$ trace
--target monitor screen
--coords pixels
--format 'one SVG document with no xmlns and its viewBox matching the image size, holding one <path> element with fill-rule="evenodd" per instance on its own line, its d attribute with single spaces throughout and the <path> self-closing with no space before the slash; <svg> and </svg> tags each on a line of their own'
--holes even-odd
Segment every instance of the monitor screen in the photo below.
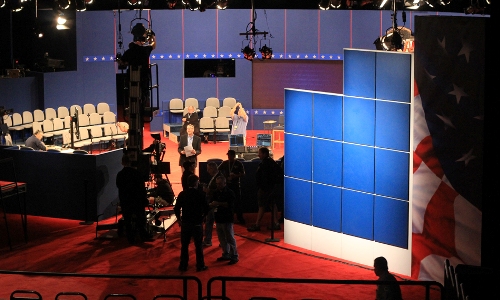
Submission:
<svg viewBox="0 0 500 300">
<path fill-rule="evenodd" d="M 234 135 L 230 135 L 230 147 L 244 146 L 244 141 L 243 134 L 238 134 Z"/>
</svg>

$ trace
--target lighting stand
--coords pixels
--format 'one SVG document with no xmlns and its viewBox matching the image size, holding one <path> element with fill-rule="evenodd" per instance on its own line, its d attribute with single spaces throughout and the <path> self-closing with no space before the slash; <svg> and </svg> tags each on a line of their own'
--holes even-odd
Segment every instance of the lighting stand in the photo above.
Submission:
<svg viewBox="0 0 500 300">
<path fill-rule="evenodd" d="M 255 17 L 254 0 L 251 0 L 251 12 L 252 18 L 250 23 L 251 25 L 251 29 L 246 32 L 238 34 L 241 36 L 246 36 L 247 41 L 251 35 L 251 39 L 249 45 L 249 47 L 251 43 L 252 45 L 251 49 L 254 50 L 256 42 L 254 38 L 258 35 L 264 35 L 264 40 L 269 33 L 270 32 L 263 31 L 265 32 L 260 32 L 256 30 L 255 25 Z"/>
</svg>

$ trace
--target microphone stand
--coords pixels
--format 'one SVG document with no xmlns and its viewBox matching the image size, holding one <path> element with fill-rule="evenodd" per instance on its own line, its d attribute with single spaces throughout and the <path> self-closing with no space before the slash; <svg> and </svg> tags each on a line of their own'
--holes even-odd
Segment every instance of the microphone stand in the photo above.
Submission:
<svg viewBox="0 0 500 300">
<path fill-rule="evenodd" d="M 275 196 L 274 198 L 275 193 L 273 192 L 268 196 L 271 197 L 271 237 L 266 239 L 265 241 L 268 242 L 278 242 L 281 240 L 277 238 L 275 238 L 274 234 L 275 228 L 275 224 L 277 220 L 274 220 L 275 208 Z M 276 189 L 276 185 L 274 188 Z"/>
</svg>

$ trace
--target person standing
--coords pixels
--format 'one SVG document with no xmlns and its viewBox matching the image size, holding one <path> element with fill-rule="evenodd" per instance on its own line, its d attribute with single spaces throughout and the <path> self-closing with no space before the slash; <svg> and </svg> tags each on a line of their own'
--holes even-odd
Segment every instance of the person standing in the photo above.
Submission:
<svg viewBox="0 0 500 300">
<path fill-rule="evenodd" d="M 186 130 L 187 134 L 181 136 L 178 145 L 178 153 L 180 154 L 179 161 L 179 165 L 184 173 L 184 169 L 183 165 L 185 161 L 189 161 L 194 163 L 196 169 L 197 160 L 197 156 L 201 153 L 201 140 L 199 136 L 194 135 L 194 125 L 188 124 Z M 186 150 L 188 151 L 186 154 Z"/>
<path fill-rule="evenodd" d="M 381 285 L 377 285 L 376 296 L 376 300 L 402 300 L 402 295 L 401 290 L 399 285 L 395 284 L 389 284 L 384 285 L 380 284 Z M 393 282 L 397 281 L 393 275 L 389 273 L 387 260 L 383 257 L 377 257 L 374 261 L 374 270 L 375 274 L 379 277 L 377 281 L 393 281 Z"/>
<path fill-rule="evenodd" d="M 25 142 L 25 146 L 33 148 L 35 150 L 37 150 L 46 151 L 47 149 L 43 141 L 42 142 L 43 136 L 43 132 L 40 130 L 36 130 L 33 135 L 28 138 Z"/>
<path fill-rule="evenodd" d="M 180 192 L 174 207 L 174 211 L 181 229 L 181 252 L 179 270 L 182 271 L 187 271 L 189 256 L 188 250 L 191 239 L 195 240 L 194 241 L 196 257 L 196 271 L 204 271 L 208 269 L 204 262 L 204 257 L 202 243 L 203 235 L 203 231 L 202 227 L 204 218 L 209 209 L 204 193 L 198 189 L 199 177 L 193 174 L 188 177 L 188 182 L 189 188 Z"/>
<path fill-rule="evenodd" d="M 247 228 L 248 231 L 260 231 L 260 227 L 263 216 L 267 208 L 271 208 L 272 214 L 272 221 L 275 223 L 267 228 L 270 229 L 272 225 L 274 230 L 280 230 L 281 228 L 278 221 L 277 212 L 278 211 L 277 206 L 273 198 L 274 197 L 273 193 L 277 182 L 277 178 L 280 173 L 278 169 L 279 167 L 277 163 L 269 156 L 269 149 L 265 147 L 261 147 L 258 151 L 258 154 L 261 161 L 256 173 L 256 181 L 258 189 L 257 195 L 258 201 L 258 212 L 256 222 L 255 224 Z"/>
<path fill-rule="evenodd" d="M 195 167 L 194 163 L 193 163 L 189 161 L 185 161 L 183 165 L 183 168 L 184 170 L 181 177 L 181 183 L 183 190 L 187 190 L 189 187 L 188 183 L 188 179 L 190 175 L 194 174 Z"/>
<path fill-rule="evenodd" d="M 206 196 L 206 201 L 209 205 L 213 200 L 213 195 L 217 188 L 216 181 L 217 176 L 223 176 L 218 170 L 217 164 L 214 162 L 207 162 L 207 171 L 211 178 L 209 182 L 204 186 L 203 190 Z M 207 214 L 205 222 L 204 236 L 203 245 L 209 247 L 207 246 L 212 246 L 212 235 L 214 223 L 214 210 L 211 208 Z"/>
<path fill-rule="evenodd" d="M 222 247 L 222 256 L 216 259 L 219 261 L 229 261 L 228 264 L 231 265 L 235 264 L 239 261 L 239 257 L 237 249 L 236 241 L 234 237 L 234 229 L 233 225 L 234 211 L 234 204 L 235 196 L 233 191 L 226 186 L 226 179 L 223 175 L 216 178 L 216 184 L 217 188 L 213 196 L 213 200 L 210 204 L 210 207 L 214 209 L 214 216 L 216 224 L 216 229 L 221 249 Z"/>
<path fill-rule="evenodd" d="M 147 229 L 147 223 L 145 209 L 149 205 L 145 183 L 141 174 L 137 169 L 131 166 L 131 161 L 128 155 L 124 154 L 122 157 L 122 161 L 123 169 L 118 172 L 116 179 L 116 185 L 118 189 L 121 210 L 125 225 L 125 229 L 128 240 L 130 244 L 134 244 L 137 232 L 138 232 L 142 241 L 147 241 L 151 240 L 152 236 Z"/>
<path fill-rule="evenodd" d="M 246 130 L 248 122 L 248 116 L 243 108 L 241 103 L 237 102 L 230 112 L 232 123 L 231 135 L 233 135 L 242 134 L 243 136 L 244 141 L 244 145 L 246 145 Z"/>
<path fill-rule="evenodd" d="M 234 208 L 239 224 L 245 224 L 245 220 L 243 216 L 243 205 L 241 197 L 241 182 L 240 178 L 245 176 L 245 171 L 243 163 L 240 161 L 236 160 L 236 152 L 233 150 L 228 150 L 227 155 L 228 159 L 224 161 L 219 165 L 218 170 L 225 176 L 226 180 L 227 187 L 233 191 L 235 195 L 235 199 Z"/>
<path fill-rule="evenodd" d="M 194 134 L 198 136 L 200 135 L 200 131 L 199 118 L 198 114 L 195 110 L 194 106 L 189 106 L 188 109 L 187 113 L 183 116 L 182 120 L 183 124 L 179 135 L 183 135 L 187 133 L 187 126 L 191 123 L 194 127 Z"/>
</svg>

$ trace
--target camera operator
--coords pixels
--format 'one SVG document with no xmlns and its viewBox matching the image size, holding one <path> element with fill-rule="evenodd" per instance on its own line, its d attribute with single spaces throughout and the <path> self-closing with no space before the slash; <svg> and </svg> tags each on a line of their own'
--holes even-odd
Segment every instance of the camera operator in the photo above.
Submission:
<svg viewBox="0 0 500 300">
<path fill-rule="evenodd" d="M 134 41 L 129 44 L 129 48 L 121 55 L 117 54 L 116 60 L 120 66 L 129 66 L 128 71 L 130 74 L 130 67 L 141 67 L 141 89 L 142 99 L 146 99 L 149 94 L 149 86 L 151 75 L 149 61 L 149 57 L 151 53 L 156 47 L 156 38 L 154 32 L 150 29 L 146 29 L 142 23 L 138 23 L 132 28 L 131 32 L 134 37 Z"/>
</svg>

